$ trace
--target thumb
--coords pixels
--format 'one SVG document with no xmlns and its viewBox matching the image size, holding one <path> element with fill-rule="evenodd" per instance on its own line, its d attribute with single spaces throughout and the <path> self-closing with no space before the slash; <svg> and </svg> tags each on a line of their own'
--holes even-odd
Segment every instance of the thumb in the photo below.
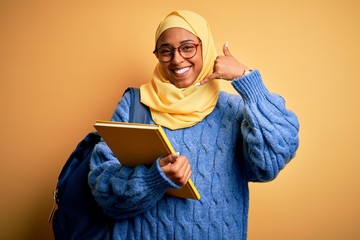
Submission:
<svg viewBox="0 0 360 240">
<path fill-rule="evenodd" d="M 223 46 L 223 52 L 225 56 L 232 56 L 229 49 L 228 44 L 227 40 Z"/>
<path fill-rule="evenodd" d="M 175 160 L 181 155 L 177 152 L 172 154 L 171 154 L 166 157 L 161 159 L 159 163 L 161 168 L 162 167 L 163 167 L 169 164 L 171 164 L 177 161 Z"/>
</svg>

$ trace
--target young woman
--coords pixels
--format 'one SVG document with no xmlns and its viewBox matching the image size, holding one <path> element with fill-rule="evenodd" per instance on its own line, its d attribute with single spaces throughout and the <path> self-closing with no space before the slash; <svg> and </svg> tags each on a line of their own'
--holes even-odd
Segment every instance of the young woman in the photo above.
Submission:
<svg viewBox="0 0 360 240">
<path fill-rule="evenodd" d="M 264 85 L 258 70 L 251 70 L 236 60 L 230 53 L 227 44 L 224 45 L 223 56 L 217 56 L 213 39 L 207 21 L 195 13 L 183 10 L 170 13 L 160 24 L 156 32 L 154 53 L 159 62 L 155 68 L 153 77 L 150 82 L 140 87 L 141 102 L 150 108 L 153 123 L 162 125 L 175 150 L 180 152 L 180 156 L 171 155 L 156 159 L 151 167 L 139 166 L 132 168 L 121 166 L 105 142 L 99 142 L 92 155 L 89 183 L 96 200 L 106 215 L 114 219 L 113 239 L 246 239 L 249 201 L 248 181 L 263 182 L 273 180 L 294 155 L 298 146 L 298 121 L 294 113 L 286 109 L 284 99 L 277 95 L 270 93 Z M 180 188 L 191 178 L 201 195 L 201 200 L 180 199 L 164 193 L 171 188 Z M 129 112 L 129 95 L 126 94 L 121 100 L 115 110 L 112 120 L 128 122 Z M 218 80 L 231 81 L 238 94 L 229 94 L 219 90 Z"/>
</svg>

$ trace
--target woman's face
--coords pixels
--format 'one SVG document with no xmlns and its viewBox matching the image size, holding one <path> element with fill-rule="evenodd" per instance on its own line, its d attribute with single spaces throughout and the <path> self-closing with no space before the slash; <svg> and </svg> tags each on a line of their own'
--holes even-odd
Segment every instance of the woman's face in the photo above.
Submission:
<svg viewBox="0 0 360 240">
<path fill-rule="evenodd" d="M 194 57 L 187 59 L 184 58 L 180 55 L 178 50 L 175 50 L 172 60 L 166 63 L 159 61 L 164 73 L 166 78 L 174 85 L 179 88 L 184 88 L 189 86 L 196 80 L 198 76 L 201 71 L 203 65 L 202 56 L 202 50 L 201 45 L 196 46 L 197 51 Z M 177 48 L 181 45 L 185 43 L 190 43 L 199 44 L 200 40 L 196 36 L 184 29 L 180 28 L 169 28 L 162 33 L 158 39 L 156 48 L 158 49 L 161 47 L 169 47 L 172 49 Z"/>
</svg>

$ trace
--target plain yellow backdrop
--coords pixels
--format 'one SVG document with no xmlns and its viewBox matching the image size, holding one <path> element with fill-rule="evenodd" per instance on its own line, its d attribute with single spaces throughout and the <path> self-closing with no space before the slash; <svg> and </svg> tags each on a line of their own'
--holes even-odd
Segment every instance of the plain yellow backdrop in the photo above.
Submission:
<svg viewBox="0 0 360 240">
<path fill-rule="evenodd" d="M 174 9 L 187 9 L 195 11 L 204 16 L 210 23 L 219 55 L 224 41 L 229 41 L 230 50 L 238 60 L 250 67 L 259 69 L 268 88 L 285 97 L 288 107 L 298 114 L 300 122 L 300 147 L 295 158 L 274 182 L 250 185 L 249 240 L 271 239 L 360 239 L 359 137 L 360 133 L 359 104 L 360 0 L 307 0 L 289 1 L 281 0 L 229 1 L 188 0 L 182 1 L 157 0 L 151 1 L 16 1 L 0 1 L 0 123 L 1 129 L 0 152 L 1 156 L 0 179 L 0 239 L 52 239 L 51 226 L 46 223 L 52 204 L 52 190 L 55 185 L 60 170 L 70 153 L 87 132 L 92 131 L 96 119 L 109 119 L 116 104 L 127 86 L 137 86 L 150 80 L 156 60 L 152 53 L 154 45 L 154 33 L 158 24 L 167 13 Z M 224 84 L 223 89 L 233 91 L 229 84 Z"/>
</svg>

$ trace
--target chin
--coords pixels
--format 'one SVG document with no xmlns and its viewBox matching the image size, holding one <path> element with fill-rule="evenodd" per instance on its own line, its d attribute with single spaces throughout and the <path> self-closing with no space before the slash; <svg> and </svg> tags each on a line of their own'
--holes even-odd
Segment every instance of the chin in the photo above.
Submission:
<svg viewBox="0 0 360 240">
<path fill-rule="evenodd" d="M 192 85 L 192 83 L 180 83 L 174 84 L 173 82 L 173 86 L 174 85 L 178 88 L 184 88 L 188 87 Z"/>
<path fill-rule="evenodd" d="M 193 84 L 194 80 L 185 80 L 181 81 L 172 81 L 170 82 L 178 88 L 185 88 L 191 86 Z"/>
</svg>

